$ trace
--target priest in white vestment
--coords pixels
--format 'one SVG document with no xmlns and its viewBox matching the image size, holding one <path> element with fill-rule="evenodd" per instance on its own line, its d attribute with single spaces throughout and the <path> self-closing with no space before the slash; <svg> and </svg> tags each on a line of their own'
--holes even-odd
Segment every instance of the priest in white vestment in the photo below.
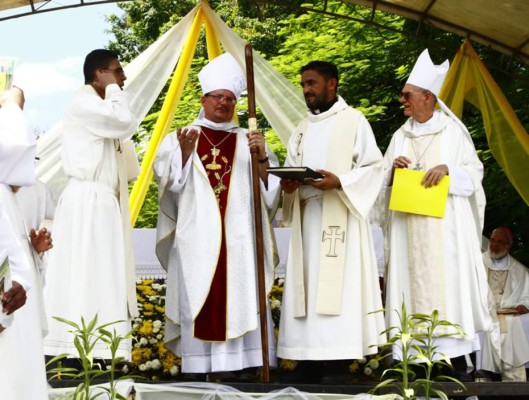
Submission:
<svg viewBox="0 0 529 400">
<path fill-rule="evenodd" d="M 523 382 L 527 381 L 525 365 L 529 360 L 529 344 L 520 316 L 529 313 L 529 269 L 509 255 L 513 240 L 512 232 L 507 227 L 500 227 L 493 230 L 489 242 L 488 249 L 483 255 L 483 259 L 486 269 L 489 283 L 494 299 L 494 304 L 497 311 L 500 329 L 499 341 L 501 362 L 500 372 L 504 382 Z M 485 338 L 486 342 L 483 352 L 483 360 L 490 358 L 489 351 L 494 348 L 488 341 L 493 340 L 495 336 L 487 334 Z"/>
<path fill-rule="evenodd" d="M 386 175 L 385 190 L 390 191 L 395 168 L 407 168 L 426 172 L 422 184 L 427 188 L 438 184 L 443 177 L 449 175 L 450 180 L 447 204 L 444 217 L 439 218 L 393 211 L 389 211 L 385 234 L 389 251 L 386 282 L 387 327 L 399 326 L 399 314 L 404 299 L 408 313 L 424 313 L 430 315 L 434 310 L 438 310 L 440 318 L 460 326 L 464 336 L 438 338 L 435 343 L 439 351 L 451 358 L 460 379 L 467 380 L 465 356 L 480 348 L 477 333 L 488 329 L 492 322 L 488 307 L 488 287 L 481 254 L 481 245 L 485 200 L 482 184 L 483 168 L 467 129 L 437 96 L 448 71 L 448 61 L 438 66 L 433 64 L 426 49 L 418 59 L 401 93 L 400 101 L 404 108 L 404 115 L 410 118 L 395 132 L 384 157 Z M 436 110 L 436 102 L 442 108 Z"/>
<path fill-rule="evenodd" d="M 286 383 L 320 379 L 322 383 L 344 383 L 351 380 L 348 368 L 351 359 L 359 359 L 377 352 L 377 346 L 385 342 L 384 332 L 385 326 L 382 313 L 369 314 L 382 308 L 381 295 L 372 233 L 368 216 L 380 190 L 383 177 L 382 156 L 368 121 L 361 112 L 351 107 L 337 94 L 338 74 L 336 66 L 327 62 L 315 61 L 301 68 L 301 84 L 309 111 L 290 138 L 285 166 L 308 166 L 322 174 L 324 179 L 299 181 L 283 179 L 281 185 L 284 191 L 283 224 L 291 227 L 292 233 L 286 272 L 278 345 L 278 358 L 302 360 L 292 374 L 284 373 L 280 379 Z M 328 361 L 322 367 L 305 360 Z M 314 370 L 323 371 L 323 376 L 316 376 Z"/>
<path fill-rule="evenodd" d="M 232 120 L 237 100 L 245 87 L 245 78 L 236 60 L 227 52 L 207 64 L 198 75 L 203 92 L 202 109 L 198 117 L 189 127 L 181 128 L 166 137 L 160 147 L 154 167 L 159 185 L 160 205 L 159 209 L 157 254 L 168 273 L 167 286 L 165 339 L 167 347 L 182 357 L 182 373 L 194 374 L 192 379 L 206 379 L 204 374 L 231 371 L 239 380 L 243 374 L 255 376 L 254 368 L 263 365 L 262 359 L 253 216 L 251 160 L 250 148 L 257 150 L 260 183 L 266 292 L 270 290 L 277 260 L 269 211 L 276 208 L 279 197 L 279 179 L 268 175 L 266 168 L 277 163 L 275 156 L 268 151 L 263 136 L 257 131 L 248 132 Z M 269 308 L 267 318 L 270 367 L 276 365 L 275 342 Z"/>
<path fill-rule="evenodd" d="M 130 318 L 137 315 L 135 283 L 135 270 L 131 240 L 131 226 L 128 204 L 128 187 L 126 166 L 123 151 L 123 141 L 133 134 L 137 126 L 136 120 L 130 109 L 126 93 L 122 90 L 126 77 L 117 56 L 108 50 L 99 49 L 87 54 L 84 65 L 85 85 L 74 94 L 65 112 L 63 123 L 62 163 L 69 182 L 58 200 L 53 229 L 54 246 L 49 255 L 45 289 L 45 297 L 49 326 L 49 333 L 45 341 L 45 355 L 68 353 L 77 358 L 70 326 L 52 318 L 59 317 L 81 324 L 81 317 L 88 323 L 98 314 L 98 325 L 121 321 L 107 328 L 123 337 L 131 330 Z M 111 354 L 107 344 L 99 341 L 91 352 L 94 357 L 109 359 Z M 130 339 L 122 341 L 116 355 L 130 359 Z"/>
<path fill-rule="evenodd" d="M 14 290 L 21 285 L 27 292 L 26 304 L 14 312 L 12 322 L 0 334 L 0 352 L 2 360 L 0 364 L 0 387 L 2 398 L 16 400 L 34 399 L 39 400 L 47 399 L 47 387 L 43 348 L 43 334 L 45 334 L 45 317 L 42 304 L 42 293 L 39 272 L 34 264 L 31 253 L 35 244 L 38 249 L 46 250 L 46 246 L 39 246 L 48 239 L 44 236 L 35 237 L 33 243 L 29 236 L 18 208 L 14 193 L 22 186 L 32 185 L 35 179 L 34 164 L 36 149 L 36 141 L 23 114 L 23 92 L 16 87 L 7 92 L 0 94 L 0 217 L 2 244 L 0 248 L 0 262 L 4 262 L 6 255 L 11 268 L 11 278 Z M 6 305 L 6 293 L 2 298 L 4 310 L 11 307 Z"/>
</svg>

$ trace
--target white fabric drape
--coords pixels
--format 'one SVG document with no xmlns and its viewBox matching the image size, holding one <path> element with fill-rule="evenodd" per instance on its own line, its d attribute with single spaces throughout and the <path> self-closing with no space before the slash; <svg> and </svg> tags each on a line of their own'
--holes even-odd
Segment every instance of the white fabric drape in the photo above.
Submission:
<svg viewBox="0 0 529 400">
<path fill-rule="evenodd" d="M 180 56 L 182 49 L 198 6 L 177 24 L 163 35 L 136 58 L 124 67 L 127 78 L 124 89 L 128 94 L 131 109 L 139 121 L 143 120 L 156 100 L 171 74 Z M 62 120 L 54 126 L 45 134 L 40 137 L 37 143 L 37 154 L 40 160 L 36 168 L 37 177 L 47 184 L 56 202 L 67 182 L 67 177 L 63 174 L 61 158 L 62 137 Z"/>
<path fill-rule="evenodd" d="M 127 78 L 124 90 L 128 92 L 131 106 L 139 121 L 143 120 L 158 97 L 178 62 L 192 22 L 200 7 L 214 30 L 216 36 L 225 50 L 230 52 L 241 65 L 245 72 L 244 52 L 245 42 L 215 14 L 208 5 L 203 3 L 198 5 L 176 25 L 164 34 L 136 58 L 124 67 Z M 256 95 L 256 101 L 265 117 L 285 144 L 290 134 L 305 115 L 306 108 L 301 91 L 274 68 L 271 64 L 254 51 L 254 68 Z M 40 161 L 36 171 L 37 177 L 47 184 L 56 201 L 67 181 L 62 171 L 61 158 L 61 136 L 62 124 L 60 121 L 38 140 L 37 151 Z"/>
<path fill-rule="evenodd" d="M 314 394 L 300 391 L 292 387 L 276 390 L 269 393 L 246 393 L 229 386 L 220 384 L 195 382 L 185 383 L 155 384 L 150 384 L 134 382 L 130 380 L 126 380 L 117 382 L 117 389 L 120 394 L 125 396 L 132 392 L 132 388 L 134 388 L 136 400 L 171 400 L 177 398 L 181 400 L 211 400 L 215 399 L 228 400 L 251 400 L 255 399 L 270 400 L 343 400 L 347 399 L 364 400 L 393 400 L 402 399 L 402 397 L 395 394 L 379 395 L 371 395 L 366 393 L 351 395 L 346 394 L 320 393 Z M 49 390 L 49 399 L 62 399 L 66 395 L 73 392 L 74 388 L 58 388 Z M 101 385 L 108 388 L 108 384 Z M 96 393 L 96 387 L 94 386 L 94 393 Z"/>
<path fill-rule="evenodd" d="M 290 135 L 298 124 L 306 115 L 306 106 L 301 90 L 281 74 L 267 61 L 254 50 L 253 55 L 256 102 L 267 120 L 283 142 L 287 143 Z M 202 9 L 213 28 L 216 36 L 222 45 L 225 51 L 230 52 L 239 63 L 245 72 L 245 49 L 246 43 L 213 12 L 209 6 L 203 5 Z"/>
</svg>

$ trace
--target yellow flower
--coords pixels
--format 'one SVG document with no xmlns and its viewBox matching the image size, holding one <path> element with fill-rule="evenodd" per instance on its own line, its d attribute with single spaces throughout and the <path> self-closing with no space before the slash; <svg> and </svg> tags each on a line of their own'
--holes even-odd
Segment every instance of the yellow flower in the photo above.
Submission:
<svg viewBox="0 0 529 400">
<path fill-rule="evenodd" d="M 153 326 L 152 321 L 150 320 L 145 320 L 142 325 L 138 330 L 138 334 L 143 335 L 148 335 L 152 334 Z"/>
<path fill-rule="evenodd" d="M 133 365 L 140 365 L 142 361 L 142 353 L 140 349 L 135 348 L 135 349 L 132 350 L 131 355 L 131 361 Z"/>
<path fill-rule="evenodd" d="M 152 350 L 149 348 L 144 348 L 143 351 L 143 356 L 144 360 L 149 360 L 152 356 Z"/>
<path fill-rule="evenodd" d="M 296 360 L 282 359 L 281 358 L 280 364 L 280 368 L 284 370 L 291 371 L 295 369 L 298 363 Z"/>
<path fill-rule="evenodd" d="M 164 345 L 162 341 L 156 343 L 157 350 L 161 357 L 162 357 L 169 351 Z"/>
<path fill-rule="evenodd" d="M 169 371 L 173 366 L 177 364 L 176 359 L 177 361 L 177 357 L 171 352 L 168 352 L 167 356 L 164 358 L 162 362 L 164 370 L 165 370 Z"/>
<path fill-rule="evenodd" d="M 148 296 L 153 296 L 160 295 L 150 286 L 139 285 L 138 284 L 137 289 L 140 290 L 143 295 Z"/>
<path fill-rule="evenodd" d="M 137 282 L 137 296 L 140 315 L 135 321 L 136 333 L 135 331 L 134 346 L 131 356 L 131 360 L 136 370 L 141 375 L 152 381 L 156 381 L 166 378 L 166 375 L 175 376 L 177 375 L 181 365 L 181 359 L 164 346 L 163 342 L 160 338 L 163 333 L 163 325 L 165 309 L 165 285 L 162 280 L 145 279 Z M 160 375 L 160 369 L 155 375 L 155 372 L 141 367 L 154 360 L 158 361 L 161 364 L 163 375 Z"/>
<path fill-rule="evenodd" d="M 351 373 L 357 373 L 360 367 L 360 363 L 356 360 L 355 360 L 350 364 L 349 369 Z"/>
</svg>

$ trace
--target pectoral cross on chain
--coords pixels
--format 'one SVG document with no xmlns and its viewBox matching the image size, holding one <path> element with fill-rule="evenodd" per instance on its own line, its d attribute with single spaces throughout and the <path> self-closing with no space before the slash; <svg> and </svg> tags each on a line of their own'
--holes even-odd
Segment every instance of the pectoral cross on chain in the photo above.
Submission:
<svg viewBox="0 0 529 400">
<path fill-rule="evenodd" d="M 328 226 L 327 230 L 322 232 L 322 242 L 329 241 L 329 250 L 325 256 L 328 257 L 339 257 L 336 253 L 336 249 L 337 241 L 344 243 L 345 237 L 345 232 L 341 230 L 341 226 Z"/>
</svg>

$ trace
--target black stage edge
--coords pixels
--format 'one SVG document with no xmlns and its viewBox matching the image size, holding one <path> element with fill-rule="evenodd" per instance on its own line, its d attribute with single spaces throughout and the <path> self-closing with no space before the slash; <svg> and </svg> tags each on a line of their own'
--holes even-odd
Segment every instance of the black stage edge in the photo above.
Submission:
<svg viewBox="0 0 529 400">
<path fill-rule="evenodd" d="M 464 390 L 456 384 L 447 382 L 442 385 L 450 399 L 465 399 L 472 396 L 476 396 L 481 400 L 515 400 L 513 399 L 525 400 L 529 399 L 529 382 L 471 382 L 465 383 L 466 390 Z M 307 384 L 253 383 L 219 382 L 217 383 L 232 387 L 240 391 L 248 393 L 265 393 L 290 387 L 292 387 L 302 392 L 312 393 L 317 395 L 319 393 L 344 394 L 356 394 L 367 393 L 377 385 L 373 384 L 359 384 L 335 385 Z M 76 386 L 81 381 L 73 380 L 50 380 L 49 382 L 52 387 L 56 388 Z M 379 395 L 384 394 L 397 393 L 395 389 L 384 388 L 375 393 Z M 163 384 L 179 383 L 179 381 L 172 381 L 168 382 L 141 382 L 154 385 Z M 107 381 L 102 381 L 97 383 L 103 383 Z"/>
</svg>

